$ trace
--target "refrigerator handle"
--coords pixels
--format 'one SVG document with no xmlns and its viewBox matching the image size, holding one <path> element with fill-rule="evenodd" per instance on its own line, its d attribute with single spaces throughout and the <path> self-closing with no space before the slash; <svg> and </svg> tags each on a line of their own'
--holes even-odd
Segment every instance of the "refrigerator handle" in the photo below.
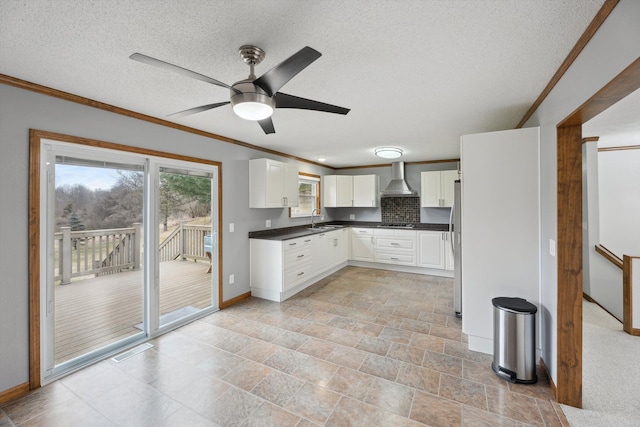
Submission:
<svg viewBox="0 0 640 427">
<path fill-rule="evenodd" d="M 455 203 L 453 203 L 450 212 L 449 225 L 450 243 L 452 252 L 455 253 L 454 242 L 453 218 L 454 217 Z"/>
</svg>

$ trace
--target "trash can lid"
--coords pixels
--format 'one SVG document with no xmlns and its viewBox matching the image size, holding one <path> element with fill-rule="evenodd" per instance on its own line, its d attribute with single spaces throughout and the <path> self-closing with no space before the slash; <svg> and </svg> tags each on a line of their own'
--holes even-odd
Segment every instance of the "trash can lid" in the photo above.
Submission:
<svg viewBox="0 0 640 427">
<path fill-rule="evenodd" d="M 522 298 L 508 297 L 497 297 L 492 299 L 492 302 L 495 307 L 504 309 L 516 312 L 523 313 L 535 314 L 537 311 L 537 307 L 533 304 L 529 302 Z"/>
</svg>

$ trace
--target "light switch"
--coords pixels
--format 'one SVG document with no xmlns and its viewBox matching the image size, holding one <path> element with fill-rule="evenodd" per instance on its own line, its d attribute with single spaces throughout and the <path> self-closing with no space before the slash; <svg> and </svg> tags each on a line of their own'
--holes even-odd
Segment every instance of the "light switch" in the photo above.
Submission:
<svg viewBox="0 0 640 427">
<path fill-rule="evenodd" d="M 234 232 L 234 223 L 229 223 L 229 232 L 232 233 Z"/>
<path fill-rule="evenodd" d="M 551 239 L 549 239 L 549 251 L 551 256 L 555 257 L 556 255 L 556 244 L 555 240 Z"/>
<path fill-rule="evenodd" d="M 355 214 L 350 214 L 349 216 L 350 220 L 355 220 Z"/>
<path fill-rule="evenodd" d="M 229 284 L 234 284 L 235 280 L 235 276 L 234 274 L 230 274 L 229 277 Z"/>
</svg>

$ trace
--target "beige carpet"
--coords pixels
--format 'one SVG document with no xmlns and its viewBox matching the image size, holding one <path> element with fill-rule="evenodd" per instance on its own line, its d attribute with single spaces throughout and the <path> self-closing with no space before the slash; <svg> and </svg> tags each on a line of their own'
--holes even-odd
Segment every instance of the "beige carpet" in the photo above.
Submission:
<svg viewBox="0 0 640 427">
<path fill-rule="evenodd" d="M 621 323 L 595 304 L 583 301 L 583 409 L 562 405 L 563 410 L 572 427 L 625 426 L 640 426 L 640 337 L 631 336 L 623 332 Z"/>
</svg>

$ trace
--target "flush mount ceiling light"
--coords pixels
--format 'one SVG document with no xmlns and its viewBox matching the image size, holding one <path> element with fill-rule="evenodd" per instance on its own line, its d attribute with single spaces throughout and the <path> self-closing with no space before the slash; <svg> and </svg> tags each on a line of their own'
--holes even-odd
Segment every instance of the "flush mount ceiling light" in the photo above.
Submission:
<svg viewBox="0 0 640 427">
<path fill-rule="evenodd" d="M 392 159 L 400 157 L 403 155 L 403 150 L 398 148 L 392 147 L 382 147 L 375 149 L 375 155 L 386 159 Z"/>
</svg>

